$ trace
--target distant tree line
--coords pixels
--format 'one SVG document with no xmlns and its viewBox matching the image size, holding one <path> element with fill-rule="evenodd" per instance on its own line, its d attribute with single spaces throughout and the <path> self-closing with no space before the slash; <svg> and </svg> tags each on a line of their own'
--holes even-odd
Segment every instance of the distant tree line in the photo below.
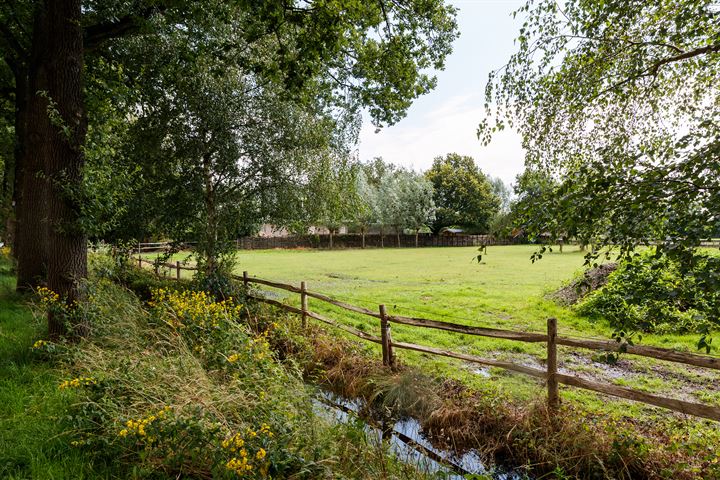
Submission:
<svg viewBox="0 0 720 480">
<path fill-rule="evenodd" d="M 509 208 L 510 190 L 500 179 L 487 177 L 476 165 L 472 157 L 451 153 L 434 159 L 432 167 L 426 172 L 421 173 L 390 163 L 379 157 L 365 163 L 356 162 L 335 163 L 335 169 L 321 169 L 322 181 L 316 181 L 317 187 L 309 189 L 302 208 L 290 222 L 289 231 L 298 234 L 306 234 L 311 226 L 325 227 L 329 231 L 331 248 L 334 235 L 343 227 L 356 231 L 364 238 L 370 232 L 380 235 L 382 247 L 386 235 L 400 235 L 408 231 L 416 236 L 416 245 L 419 233 L 424 231 L 439 234 L 445 227 L 456 227 L 469 234 L 483 234 L 492 233 L 493 222 Z"/>
</svg>

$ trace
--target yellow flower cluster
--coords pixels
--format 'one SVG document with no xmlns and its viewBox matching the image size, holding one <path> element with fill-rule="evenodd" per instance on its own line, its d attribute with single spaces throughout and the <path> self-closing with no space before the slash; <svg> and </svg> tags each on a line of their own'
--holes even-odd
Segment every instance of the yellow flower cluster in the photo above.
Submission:
<svg viewBox="0 0 720 480">
<path fill-rule="evenodd" d="M 168 323 L 177 328 L 183 328 L 191 324 L 203 327 L 218 327 L 222 321 L 226 321 L 235 317 L 241 313 L 242 305 L 235 305 L 232 298 L 216 303 L 211 295 L 202 291 L 182 291 L 168 290 L 162 288 L 152 291 L 152 299 L 148 304 L 153 307 L 162 307 L 170 314 L 171 319 Z"/>
<path fill-rule="evenodd" d="M 241 358 L 239 354 L 233 354 L 227 357 L 227 361 L 230 363 L 234 363 L 238 361 Z"/>
<path fill-rule="evenodd" d="M 39 287 L 36 292 L 40 298 L 43 305 L 51 305 L 55 304 L 59 302 L 60 298 L 59 294 L 58 294 L 51 290 L 45 287 Z"/>
<path fill-rule="evenodd" d="M 241 476 L 253 469 L 253 465 L 248 462 L 247 456 L 241 456 L 241 458 L 234 457 L 229 460 L 226 465 L 226 469 L 233 471 Z"/>
<path fill-rule="evenodd" d="M 228 449 L 233 452 L 238 451 L 236 450 L 242 449 L 245 444 L 244 440 L 239 433 L 225 440 L 221 444 L 223 448 Z"/>
<path fill-rule="evenodd" d="M 250 458 L 245 439 L 238 433 L 222 441 L 221 446 L 235 454 L 226 464 L 226 468 L 242 476 L 253 469 L 253 463 L 247 459 Z M 258 431 L 247 428 L 245 437 L 251 439 L 263 435 L 269 438 L 274 436 L 268 424 L 263 423 Z M 264 448 L 260 447 L 254 454 L 254 458 L 258 461 L 264 460 L 268 453 Z M 259 465 L 260 471 L 263 475 L 267 473 L 268 464 Z"/>
<path fill-rule="evenodd" d="M 269 425 L 265 423 L 264 422 L 261 426 L 260 433 L 265 435 L 269 437 L 273 437 L 273 433 L 270 429 Z"/>
<path fill-rule="evenodd" d="M 123 428 L 117 435 L 121 437 L 125 437 L 129 435 L 136 435 L 142 437 L 147 437 L 146 427 L 150 425 L 158 419 L 162 418 L 172 409 L 167 405 L 163 409 L 159 410 L 156 414 L 152 414 L 138 420 L 128 419 L 125 425 L 128 428 Z"/>
<path fill-rule="evenodd" d="M 2 246 L 4 247 L 0 247 L 0 255 L 3 256 L 7 257 L 10 256 L 11 250 L 9 246 Z"/>
<path fill-rule="evenodd" d="M 44 340 L 38 340 L 33 344 L 32 349 L 39 349 L 46 345 L 48 343 Z"/>
<path fill-rule="evenodd" d="M 89 377 L 79 377 L 70 380 L 66 380 L 61 383 L 58 388 L 61 389 L 76 388 L 76 387 L 93 385 L 96 383 L 95 380 Z"/>
</svg>

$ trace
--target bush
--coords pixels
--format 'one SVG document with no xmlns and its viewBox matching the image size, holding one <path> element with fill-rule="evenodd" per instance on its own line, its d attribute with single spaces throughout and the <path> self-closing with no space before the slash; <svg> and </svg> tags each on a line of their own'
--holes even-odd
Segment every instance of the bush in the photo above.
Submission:
<svg viewBox="0 0 720 480">
<path fill-rule="evenodd" d="M 617 270 L 610 275 L 606 285 L 587 296 L 578 306 L 578 311 L 583 314 L 606 318 L 615 330 L 627 332 L 637 331 L 653 333 L 672 333 L 705 332 L 720 325 L 720 290 L 718 286 L 720 279 L 720 257 L 706 254 L 695 254 L 687 268 L 675 260 L 647 251 L 619 264 Z"/>
</svg>

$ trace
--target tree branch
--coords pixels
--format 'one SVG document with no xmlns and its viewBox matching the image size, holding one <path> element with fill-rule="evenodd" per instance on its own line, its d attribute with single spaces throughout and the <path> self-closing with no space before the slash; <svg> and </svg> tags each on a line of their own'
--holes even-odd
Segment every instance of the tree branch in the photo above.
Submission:
<svg viewBox="0 0 720 480">
<path fill-rule="evenodd" d="M 165 6 L 155 6 L 157 7 L 144 9 L 140 12 L 123 16 L 115 21 L 105 22 L 87 26 L 83 30 L 85 52 L 91 52 L 97 49 L 106 41 L 114 38 L 118 38 L 131 35 L 139 32 L 144 22 L 150 18 L 154 13 L 161 13 L 165 10 Z"/>
<path fill-rule="evenodd" d="M 679 61 L 710 53 L 720 52 L 720 43 L 716 44 L 707 45 L 707 46 L 684 52 L 674 56 L 665 58 L 655 62 L 649 71 L 653 75 L 657 75 L 660 68 L 664 65 L 678 61 Z"/>
<path fill-rule="evenodd" d="M 15 36 L 11 30 L 8 26 L 1 22 L 0 23 L 0 33 L 7 44 L 15 53 L 16 58 L 20 58 L 27 57 L 27 52 L 20 42 Z"/>
</svg>

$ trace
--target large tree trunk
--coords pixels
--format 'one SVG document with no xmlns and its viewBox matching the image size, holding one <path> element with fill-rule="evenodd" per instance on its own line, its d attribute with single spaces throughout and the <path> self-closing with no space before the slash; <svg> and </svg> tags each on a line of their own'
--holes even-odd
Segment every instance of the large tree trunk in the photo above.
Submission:
<svg viewBox="0 0 720 480">
<path fill-rule="evenodd" d="M 364 226 L 361 230 L 362 242 L 362 249 L 365 249 L 366 245 L 365 238 L 365 230 Z"/>
<path fill-rule="evenodd" d="M 27 83 L 27 101 L 25 105 L 18 104 L 19 111 L 15 115 L 19 120 L 18 143 L 19 163 L 16 167 L 19 189 L 17 193 L 15 254 L 17 261 L 17 290 L 22 291 L 37 287 L 45 281 L 48 265 L 48 220 L 47 199 L 49 186 L 46 168 L 46 162 L 54 134 L 48 115 L 48 102 L 45 96 L 48 92 L 48 72 L 50 57 L 50 38 L 48 12 L 41 3 L 36 8 L 33 31 L 32 48 Z"/>
<path fill-rule="evenodd" d="M 82 186 L 84 161 L 82 149 L 85 139 L 87 124 L 83 95 L 83 41 L 81 25 L 81 0 L 47 0 L 45 4 L 48 22 L 47 69 L 47 92 L 53 112 L 45 115 L 43 125 L 47 132 L 47 146 L 46 169 L 50 184 L 48 199 L 49 227 L 49 238 L 48 288 L 60 295 L 71 309 L 84 298 L 81 282 L 87 277 L 87 238 L 80 224 L 79 192 Z M 50 315 L 48 320 L 50 337 L 67 333 L 80 336 L 87 334 L 88 325 L 83 322 L 74 323 L 72 332 L 65 331 L 65 317 Z"/>
<path fill-rule="evenodd" d="M 415 237 L 415 247 L 418 248 L 419 244 L 418 238 L 419 236 L 419 230 L 416 230 Z"/>
</svg>

